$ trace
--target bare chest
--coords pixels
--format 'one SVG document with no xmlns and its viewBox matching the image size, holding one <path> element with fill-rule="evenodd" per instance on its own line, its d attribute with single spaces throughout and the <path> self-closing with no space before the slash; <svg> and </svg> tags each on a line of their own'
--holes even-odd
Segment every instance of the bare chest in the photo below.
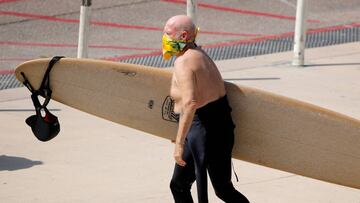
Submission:
<svg viewBox="0 0 360 203">
<path fill-rule="evenodd" d="M 172 98 L 173 99 L 176 101 L 182 100 L 181 99 L 181 93 L 176 79 L 175 75 L 173 75 L 171 83 L 170 94 L 170 95 Z"/>
</svg>

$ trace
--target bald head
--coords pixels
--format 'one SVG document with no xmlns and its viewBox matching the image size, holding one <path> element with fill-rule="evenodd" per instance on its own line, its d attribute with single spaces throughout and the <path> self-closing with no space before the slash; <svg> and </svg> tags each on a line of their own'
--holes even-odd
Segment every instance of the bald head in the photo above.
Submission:
<svg viewBox="0 0 360 203">
<path fill-rule="evenodd" d="M 177 37 L 184 38 L 184 40 L 191 40 L 195 38 L 196 27 L 195 26 L 191 18 L 185 15 L 178 15 L 170 18 L 166 23 L 164 27 L 164 33 L 165 33 L 171 37 Z"/>
</svg>

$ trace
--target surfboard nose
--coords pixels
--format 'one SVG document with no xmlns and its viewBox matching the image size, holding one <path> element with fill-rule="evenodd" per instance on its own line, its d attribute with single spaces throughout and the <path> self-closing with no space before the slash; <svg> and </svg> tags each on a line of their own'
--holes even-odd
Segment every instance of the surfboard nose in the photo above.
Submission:
<svg viewBox="0 0 360 203">
<path fill-rule="evenodd" d="M 25 67 L 27 66 L 23 65 L 27 62 L 23 63 L 19 65 L 16 67 L 15 72 L 16 79 L 22 83 L 24 82 L 24 78 L 22 77 L 21 72 L 26 72 L 26 68 Z"/>
<path fill-rule="evenodd" d="M 34 85 L 34 88 L 36 88 L 40 85 L 40 81 L 43 79 L 41 77 L 43 76 L 46 69 L 47 65 L 51 59 L 47 58 L 45 59 L 39 59 L 27 61 L 23 63 L 22 63 L 16 67 L 15 72 L 16 79 L 22 83 L 26 80 L 25 79 L 22 74 L 23 73 L 26 77 L 30 83 Z"/>
</svg>

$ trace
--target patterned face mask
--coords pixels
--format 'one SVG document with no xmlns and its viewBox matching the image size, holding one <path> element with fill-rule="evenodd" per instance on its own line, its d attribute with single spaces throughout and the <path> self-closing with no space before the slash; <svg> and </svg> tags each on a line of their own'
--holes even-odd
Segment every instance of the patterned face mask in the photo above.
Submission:
<svg viewBox="0 0 360 203">
<path fill-rule="evenodd" d="M 178 54 L 183 51 L 183 50 L 189 42 L 190 43 L 194 43 L 195 41 L 196 36 L 199 29 L 199 28 L 196 29 L 195 38 L 192 40 L 180 40 L 172 39 L 166 34 L 163 35 L 162 40 L 162 51 L 164 60 L 168 60 L 173 56 Z"/>
</svg>

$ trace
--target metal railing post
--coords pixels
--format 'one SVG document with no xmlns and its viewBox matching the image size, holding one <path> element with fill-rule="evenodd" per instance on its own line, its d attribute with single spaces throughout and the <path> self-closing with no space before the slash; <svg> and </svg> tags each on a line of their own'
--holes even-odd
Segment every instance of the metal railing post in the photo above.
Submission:
<svg viewBox="0 0 360 203">
<path fill-rule="evenodd" d="M 296 19 L 295 27 L 294 44 L 294 54 L 293 58 L 292 65 L 300 67 L 304 66 L 305 43 L 306 41 L 306 26 L 305 22 L 306 16 L 305 17 L 306 0 L 297 0 Z"/>
<path fill-rule="evenodd" d="M 195 24 L 196 24 L 197 18 L 197 5 L 196 0 L 187 0 L 187 16 L 191 17 L 194 23 Z"/>
<path fill-rule="evenodd" d="M 78 40 L 78 47 L 77 58 L 87 58 L 88 56 L 88 38 L 90 21 L 91 7 L 91 0 L 82 0 L 82 3 L 80 13 L 79 35 Z"/>
</svg>

